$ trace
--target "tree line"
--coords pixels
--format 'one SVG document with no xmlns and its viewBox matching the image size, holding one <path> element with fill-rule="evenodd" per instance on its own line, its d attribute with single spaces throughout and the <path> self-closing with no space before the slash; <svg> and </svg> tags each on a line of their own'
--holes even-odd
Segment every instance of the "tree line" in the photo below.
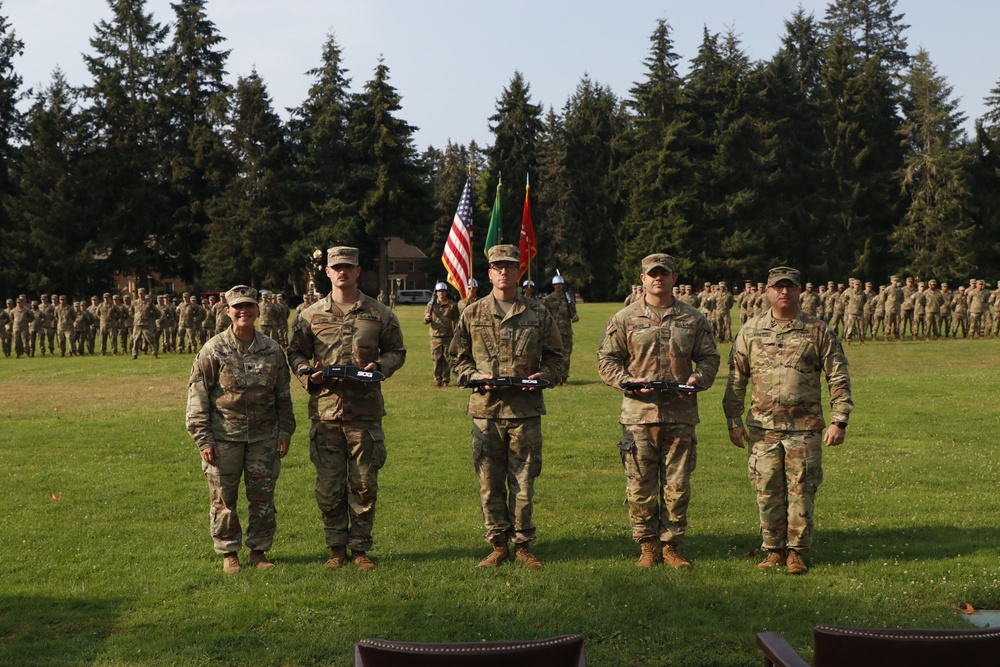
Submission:
<svg viewBox="0 0 1000 667">
<path fill-rule="evenodd" d="M 155 270 L 201 289 L 218 289 L 242 283 L 301 293 L 311 277 L 323 284 L 321 249 L 340 244 L 359 246 L 368 269 L 386 275 L 385 238 L 400 236 L 427 252 L 429 278 L 443 277 L 440 255 L 470 166 L 474 177 L 475 276 L 485 277 L 484 230 L 502 174 L 503 235 L 516 244 L 528 177 L 539 256 L 533 275 L 551 277 L 557 269 L 589 300 L 616 300 L 636 280 L 640 258 L 653 250 L 673 253 L 688 281 L 759 279 L 772 264 L 793 263 L 815 281 L 856 276 L 883 283 L 892 272 L 954 280 L 988 275 L 1000 256 L 1000 84 L 993 89 L 971 139 L 962 129 L 965 117 L 926 51 L 909 52 L 898 0 L 833 0 L 820 19 L 800 8 L 785 20 L 781 48 L 768 60 L 752 61 L 732 30 L 716 34 L 707 29 L 685 75 L 666 19 L 653 26 L 642 78 L 623 97 L 585 75 L 561 109 L 541 104 L 518 71 L 503 88 L 489 119 L 493 145 L 455 143 L 418 150 L 385 61 L 378 61 L 371 78 L 355 91 L 334 34 L 327 35 L 305 100 L 282 120 L 256 71 L 227 84 L 225 40 L 208 16 L 206 0 L 177 0 L 169 26 L 145 10 L 145 0 L 108 0 L 112 16 L 96 24 L 85 63 L 93 81 L 76 88 L 57 70 L 43 91 L 25 91 L 13 63 L 25 46 L 0 11 L 0 290 L 82 294 L 105 290 L 117 272 L 142 277 Z"/>
</svg>

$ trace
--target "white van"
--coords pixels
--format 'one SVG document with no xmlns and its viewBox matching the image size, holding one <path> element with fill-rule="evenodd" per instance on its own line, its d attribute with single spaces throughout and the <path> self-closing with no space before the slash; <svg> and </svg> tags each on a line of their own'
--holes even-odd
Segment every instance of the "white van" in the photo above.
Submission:
<svg viewBox="0 0 1000 667">
<path fill-rule="evenodd" d="M 431 290 L 423 289 L 403 289 L 398 291 L 396 305 L 405 304 L 427 304 L 433 299 L 433 293 Z"/>
</svg>

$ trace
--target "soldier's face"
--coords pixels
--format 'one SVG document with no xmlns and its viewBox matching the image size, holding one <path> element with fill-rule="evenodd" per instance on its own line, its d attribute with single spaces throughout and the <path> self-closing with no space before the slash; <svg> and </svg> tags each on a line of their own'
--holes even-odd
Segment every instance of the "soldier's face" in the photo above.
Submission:
<svg viewBox="0 0 1000 667">
<path fill-rule="evenodd" d="M 553 290 L 557 296 L 562 296 L 565 290 L 565 284 L 558 283 L 553 285 Z"/>
<path fill-rule="evenodd" d="M 787 310 L 797 303 L 801 291 L 800 287 L 794 285 L 791 281 L 786 280 L 782 280 L 772 286 L 767 287 L 767 296 L 769 301 L 772 306 L 779 310 Z"/>
<path fill-rule="evenodd" d="M 641 275 L 642 285 L 646 292 L 655 297 L 672 293 L 672 289 L 680 274 L 670 272 L 660 267 L 653 267 L 649 272 Z"/>
<path fill-rule="evenodd" d="M 235 306 L 227 306 L 226 311 L 230 318 L 237 326 L 244 327 L 252 327 L 258 316 L 259 312 L 259 308 L 257 304 L 251 303 L 241 303 Z"/>
<path fill-rule="evenodd" d="M 503 291 L 516 286 L 516 282 L 518 278 L 519 264 L 514 262 L 496 262 L 489 265 L 489 276 L 492 283 L 495 287 Z M 525 287 L 526 293 L 529 288 Z"/>
<path fill-rule="evenodd" d="M 334 287 L 341 290 L 352 290 L 357 287 L 361 270 L 359 266 L 348 264 L 335 264 L 337 265 L 327 267 L 326 272 Z"/>
</svg>

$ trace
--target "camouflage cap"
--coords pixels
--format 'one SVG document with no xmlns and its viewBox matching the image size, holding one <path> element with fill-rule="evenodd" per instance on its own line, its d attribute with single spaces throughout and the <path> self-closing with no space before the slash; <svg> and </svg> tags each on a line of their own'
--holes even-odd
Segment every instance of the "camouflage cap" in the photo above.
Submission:
<svg viewBox="0 0 1000 667">
<path fill-rule="evenodd" d="M 358 248 L 342 246 L 328 248 L 327 254 L 328 260 L 327 265 L 331 267 L 341 264 L 345 264 L 355 266 L 359 266 L 359 252 Z"/>
<path fill-rule="evenodd" d="M 6 303 L 11 304 L 15 303 L 15 302 L 13 298 L 7 298 L 6 301 Z"/>
<path fill-rule="evenodd" d="M 140 288 L 136 291 L 140 294 L 146 294 L 147 292 L 145 288 Z"/>
<path fill-rule="evenodd" d="M 120 298 L 121 298 L 119 294 L 114 294 L 112 298 L 114 299 L 112 300 L 120 300 Z"/>
<path fill-rule="evenodd" d="M 919 281 L 921 282 L 918 282 L 918 288 L 922 287 L 926 287 L 925 283 L 923 281 Z"/>
<path fill-rule="evenodd" d="M 36 300 L 32 300 L 31 302 L 31 306 L 34 307 L 35 307 L 39 305 L 39 302 Z"/>
<path fill-rule="evenodd" d="M 977 279 L 976 282 L 977 285 L 986 285 L 985 280 L 981 279 Z"/>
<path fill-rule="evenodd" d="M 104 294 L 103 292 L 102 298 L 110 298 L 111 296 L 111 294 L 106 292 Z"/>
<path fill-rule="evenodd" d="M 865 283 L 865 287 L 873 287 L 873 283 L 871 282 L 866 281 Z"/>
<path fill-rule="evenodd" d="M 807 282 L 805 286 L 806 288 L 810 288 L 814 287 L 812 282 Z"/>
<path fill-rule="evenodd" d="M 833 287 L 837 284 L 833 281 L 828 281 L 827 286 L 829 287 Z"/>
<path fill-rule="evenodd" d="M 936 285 L 938 284 L 936 280 L 937 279 L 929 279 L 928 281 L 928 285 Z"/>
<path fill-rule="evenodd" d="M 768 276 L 767 285 L 769 287 L 773 286 L 782 280 L 787 280 L 797 287 L 801 286 L 801 273 L 796 269 L 786 266 L 781 266 L 770 269 Z"/>
<path fill-rule="evenodd" d="M 132 297 L 131 296 L 131 294 L 126 293 L 123 298 L 127 301 L 131 301 Z"/>
<path fill-rule="evenodd" d="M 247 303 L 258 304 L 258 297 L 257 290 L 251 287 L 244 285 L 237 285 L 226 292 L 225 297 L 228 305 L 234 307 L 240 304 Z"/>
<path fill-rule="evenodd" d="M 643 274 L 647 274 L 654 268 L 659 267 L 672 274 L 675 273 L 675 261 L 673 257 L 664 253 L 654 253 L 643 258 L 641 265 Z"/>
<path fill-rule="evenodd" d="M 505 262 L 520 263 L 520 254 L 519 250 L 516 246 L 508 244 L 494 245 L 488 250 L 487 254 L 489 263 L 496 263 Z"/>
<path fill-rule="evenodd" d="M 183 298 L 188 298 L 191 296 L 190 292 L 183 292 L 182 295 Z"/>
<path fill-rule="evenodd" d="M 898 275 L 891 275 L 889 278 L 890 281 L 897 281 L 899 280 Z"/>
<path fill-rule="evenodd" d="M 48 295 L 46 294 L 42 294 L 39 296 L 40 300 L 44 300 L 48 298 Z"/>
</svg>

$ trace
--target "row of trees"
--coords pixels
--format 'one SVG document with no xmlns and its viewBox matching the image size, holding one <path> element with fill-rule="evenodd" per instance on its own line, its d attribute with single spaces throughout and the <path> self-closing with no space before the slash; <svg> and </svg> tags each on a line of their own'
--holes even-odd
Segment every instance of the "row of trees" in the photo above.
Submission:
<svg viewBox="0 0 1000 667">
<path fill-rule="evenodd" d="M 476 179 L 476 275 L 486 275 L 481 242 L 501 172 L 505 237 L 516 244 L 528 176 L 539 252 L 538 275 L 552 276 L 557 268 L 591 300 L 616 299 L 636 277 L 640 258 L 652 250 L 673 252 L 689 280 L 759 278 L 773 263 L 795 263 L 817 281 L 854 274 L 879 281 L 894 270 L 953 279 L 988 273 L 1000 257 L 1000 85 L 970 140 L 961 129 L 964 119 L 947 83 L 924 50 L 910 55 L 896 0 L 834 0 L 820 20 L 800 9 L 786 20 L 782 47 L 767 61 L 751 61 L 734 33 L 705 32 L 688 74 L 681 76 L 669 24 L 660 20 L 653 30 L 643 78 L 622 97 L 586 76 L 560 110 L 537 103 L 520 72 L 503 89 L 490 120 L 492 146 L 450 143 L 418 152 L 385 63 L 354 93 L 334 36 L 327 38 L 306 99 L 283 122 L 256 72 L 226 84 L 224 40 L 207 16 L 206 0 L 177 0 L 172 26 L 157 24 L 142 0 L 109 0 L 112 17 L 97 24 L 86 61 L 93 83 L 76 89 L 57 71 L 23 114 L 18 107 L 25 94 L 12 63 L 23 47 L 5 18 L 0 24 L 0 288 L 77 293 L 104 287 L 116 271 L 142 276 L 155 269 L 209 289 L 241 282 L 300 291 L 309 275 L 321 275 L 316 249 L 339 243 L 357 245 L 384 277 L 384 239 L 399 235 L 426 250 L 434 277 L 444 273 L 438 261 L 470 164 Z"/>
</svg>

